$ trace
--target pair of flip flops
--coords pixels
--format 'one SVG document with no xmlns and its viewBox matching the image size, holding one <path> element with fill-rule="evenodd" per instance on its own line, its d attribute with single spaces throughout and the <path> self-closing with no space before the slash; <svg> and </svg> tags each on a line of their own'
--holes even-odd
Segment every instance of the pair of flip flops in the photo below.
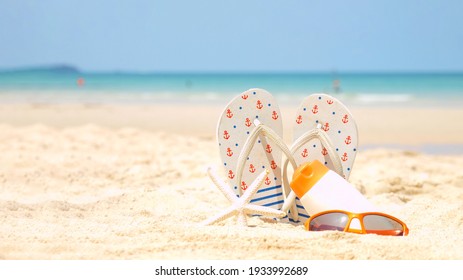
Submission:
<svg viewBox="0 0 463 280">
<path fill-rule="evenodd" d="M 258 175 L 268 169 L 268 173 L 259 189 L 250 201 L 251 204 L 278 209 L 288 210 L 288 216 L 281 220 L 295 223 L 304 222 L 310 217 L 306 211 L 295 196 L 290 194 L 287 171 L 289 162 L 294 168 L 306 162 L 318 160 L 348 180 L 357 151 L 357 126 L 349 110 L 337 99 L 325 94 L 313 94 L 304 99 L 296 113 L 293 124 L 293 145 L 289 149 L 282 141 L 283 130 L 282 117 L 277 103 L 271 94 L 262 89 L 250 89 L 233 99 L 225 108 L 219 120 L 217 128 L 217 138 L 221 157 L 227 176 L 227 183 L 237 196 L 242 196 Z M 283 154 L 287 160 L 283 162 Z"/>
</svg>

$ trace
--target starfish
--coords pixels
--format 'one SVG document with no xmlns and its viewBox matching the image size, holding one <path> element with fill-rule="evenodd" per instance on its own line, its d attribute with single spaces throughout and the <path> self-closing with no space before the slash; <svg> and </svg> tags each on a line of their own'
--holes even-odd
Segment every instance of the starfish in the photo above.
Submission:
<svg viewBox="0 0 463 280">
<path fill-rule="evenodd" d="M 208 174 L 212 181 L 232 204 L 232 205 L 222 211 L 218 214 L 208 219 L 201 224 L 206 225 L 210 225 L 224 220 L 236 215 L 237 217 L 238 225 L 243 226 L 247 226 L 247 214 L 256 214 L 274 218 L 282 218 L 287 215 L 285 212 L 268 207 L 250 204 L 251 198 L 253 197 L 264 181 L 269 172 L 268 170 L 263 171 L 253 182 L 239 199 L 231 189 L 228 184 L 220 180 L 217 175 L 213 172 L 211 168 L 208 168 Z"/>
</svg>

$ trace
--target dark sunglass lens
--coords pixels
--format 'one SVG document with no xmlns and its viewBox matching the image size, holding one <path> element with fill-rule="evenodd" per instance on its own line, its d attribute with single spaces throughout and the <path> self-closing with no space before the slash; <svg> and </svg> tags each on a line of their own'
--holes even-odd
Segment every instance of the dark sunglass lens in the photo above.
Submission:
<svg viewBox="0 0 463 280">
<path fill-rule="evenodd" d="M 318 216 L 312 219 L 309 225 L 309 230 L 312 231 L 324 231 L 329 230 L 342 231 L 344 230 L 348 220 L 348 215 L 343 213 L 329 213 Z"/>
<path fill-rule="evenodd" d="M 365 227 L 366 233 L 372 233 L 380 235 L 404 236 L 404 226 L 400 223 L 390 218 L 384 216 L 378 215 L 368 215 L 363 217 L 363 222 Z"/>
</svg>

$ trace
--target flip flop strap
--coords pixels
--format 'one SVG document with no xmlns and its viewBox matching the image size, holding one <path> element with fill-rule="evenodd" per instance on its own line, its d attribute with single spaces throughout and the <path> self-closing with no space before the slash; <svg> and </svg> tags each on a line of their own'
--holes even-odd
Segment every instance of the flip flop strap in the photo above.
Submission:
<svg viewBox="0 0 463 280">
<path fill-rule="evenodd" d="M 255 144 L 258 137 L 264 136 L 270 140 L 278 146 L 283 152 L 286 156 L 286 167 L 289 161 L 295 170 L 297 165 L 295 160 L 287 146 L 282 139 L 274 130 L 267 126 L 261 123 L 256 119 L 254 122 L 255 127 L 247 138 L 238 158 L 236 176 L 236 184 L 239 188 L 241 195 L 242 191 L 240 187 L 245 163 L 251 151 Z M 291 207 L 291 212 L 294 220 L 298 222 L 298 212 L 295 204 L 290 204 L 287 210 Z M 291 190 L 288 184 L 284 184 L 282 190 L 283 188 L 283 195 L 285 202 L 288 198 Z"/>
<path fill-rule="evenodd" d="M 298 138 L 293 144 L 290 151 L 292 155 L 293 154 L 304 145 L 310 141 L 314 139 L 319 139 L 323 147 L 327 148 L 328 155 L 332 162 L 336 173 L 345 178 L 345 175 L 340 158 L 335 149 L 329 137 L 326 132 L 321 129 L 320 125 L 315 129 L 313 129 L 305 133 Z M 292 206 L 293 201 L 296 197 L 295 193 L 291 192 L 288 196 L 283 205 L 281 210 L 285 212 Z M 283 184 L 290 186 L 287 172 L 288 160 L 285 160 L 283 167 Z"/>
</svg>

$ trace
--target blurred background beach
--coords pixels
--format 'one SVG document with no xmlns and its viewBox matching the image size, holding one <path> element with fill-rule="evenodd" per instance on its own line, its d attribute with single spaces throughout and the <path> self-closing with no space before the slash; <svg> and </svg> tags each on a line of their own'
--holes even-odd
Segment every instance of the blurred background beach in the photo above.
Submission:
<svg viewBox="0 0 463 280">
<path fill-rule="evenodd" d="M 101 1 L 6 1 L 0 11 L 0 208 L 3 218 L 0 228 L 0 259 L 107 258 L 223 258 L 420 259 L 463 258 L 462 250 L 463 214 L 463 33 L 460 1 L 353 1 L 235 1 L 231 3 L 217 3 L 213 1 Z M 219 194 L 205 176 L 206 166 L 220 166 L 215 130 L 221 111 L 233 97 L 248 89 L 264 88 L 274 95 L 282 110 L 286 142 L 292 143 L 292 128 L 297 108 L 302 100 L 311 93 L 322 92 L 333 95 L 347 105 L 356 119 L 360 136 L 359 154 L 351 180 L 365 195 L 391 213 L 410 223 L 411 235 L 408 239 L 395 240 L 330 233 L 320 235 L 308 233 L 299 227 L 255 221 L 256 227 L 243 231 L 233 228 L 232 222 L 204 229 L 194 226 L 226 204 L 216 205 Z M 447 230 L 439 232 L 423 215 L 441 219 Z M 283 246 L 281 235 L 301 242 Z M 424 244 L 436 244 L 429 236 L 443 236 L 437 248 Z M 188 225 L 195 229 L 188 231 L 177 224 Z M 236 243 L 243 242 L 248 247 L 234 248 Z M 318 247 L 304 246 L 309 240 Z M 451 230 L 460 232 L 459 238 Z"/>
<path fill-rule="evenodd" d="M 309 94 L 321 92 L 330 94 L 344 102 L 353 112 L 359 122 L 360 136 L 365 148 L 390 147 L 436 154 L 463 154 L 463 123 L 456 120 L 463 118 L 463 73 L 423 73 L 419 72 L 357 73 L 203 73 L 100 73 L 84 72 L 70 66 L 55 66 L 47 68 L 24 69 L 0 72 L 1 119 L 16 125 L 30 125 L 41 123 L 57 127 L 72 125 L 98 124 L 115 128 L 126 126 L 194 135 L 214 135 L 218 117 L 222 109 L 234 96 L 247 89 L 255 87 L 266 89 L 274 95 L 282 108 L 286 127 L 285 138 L 291 140 L 292 119 L 300 102 Z"/>
</svg>

